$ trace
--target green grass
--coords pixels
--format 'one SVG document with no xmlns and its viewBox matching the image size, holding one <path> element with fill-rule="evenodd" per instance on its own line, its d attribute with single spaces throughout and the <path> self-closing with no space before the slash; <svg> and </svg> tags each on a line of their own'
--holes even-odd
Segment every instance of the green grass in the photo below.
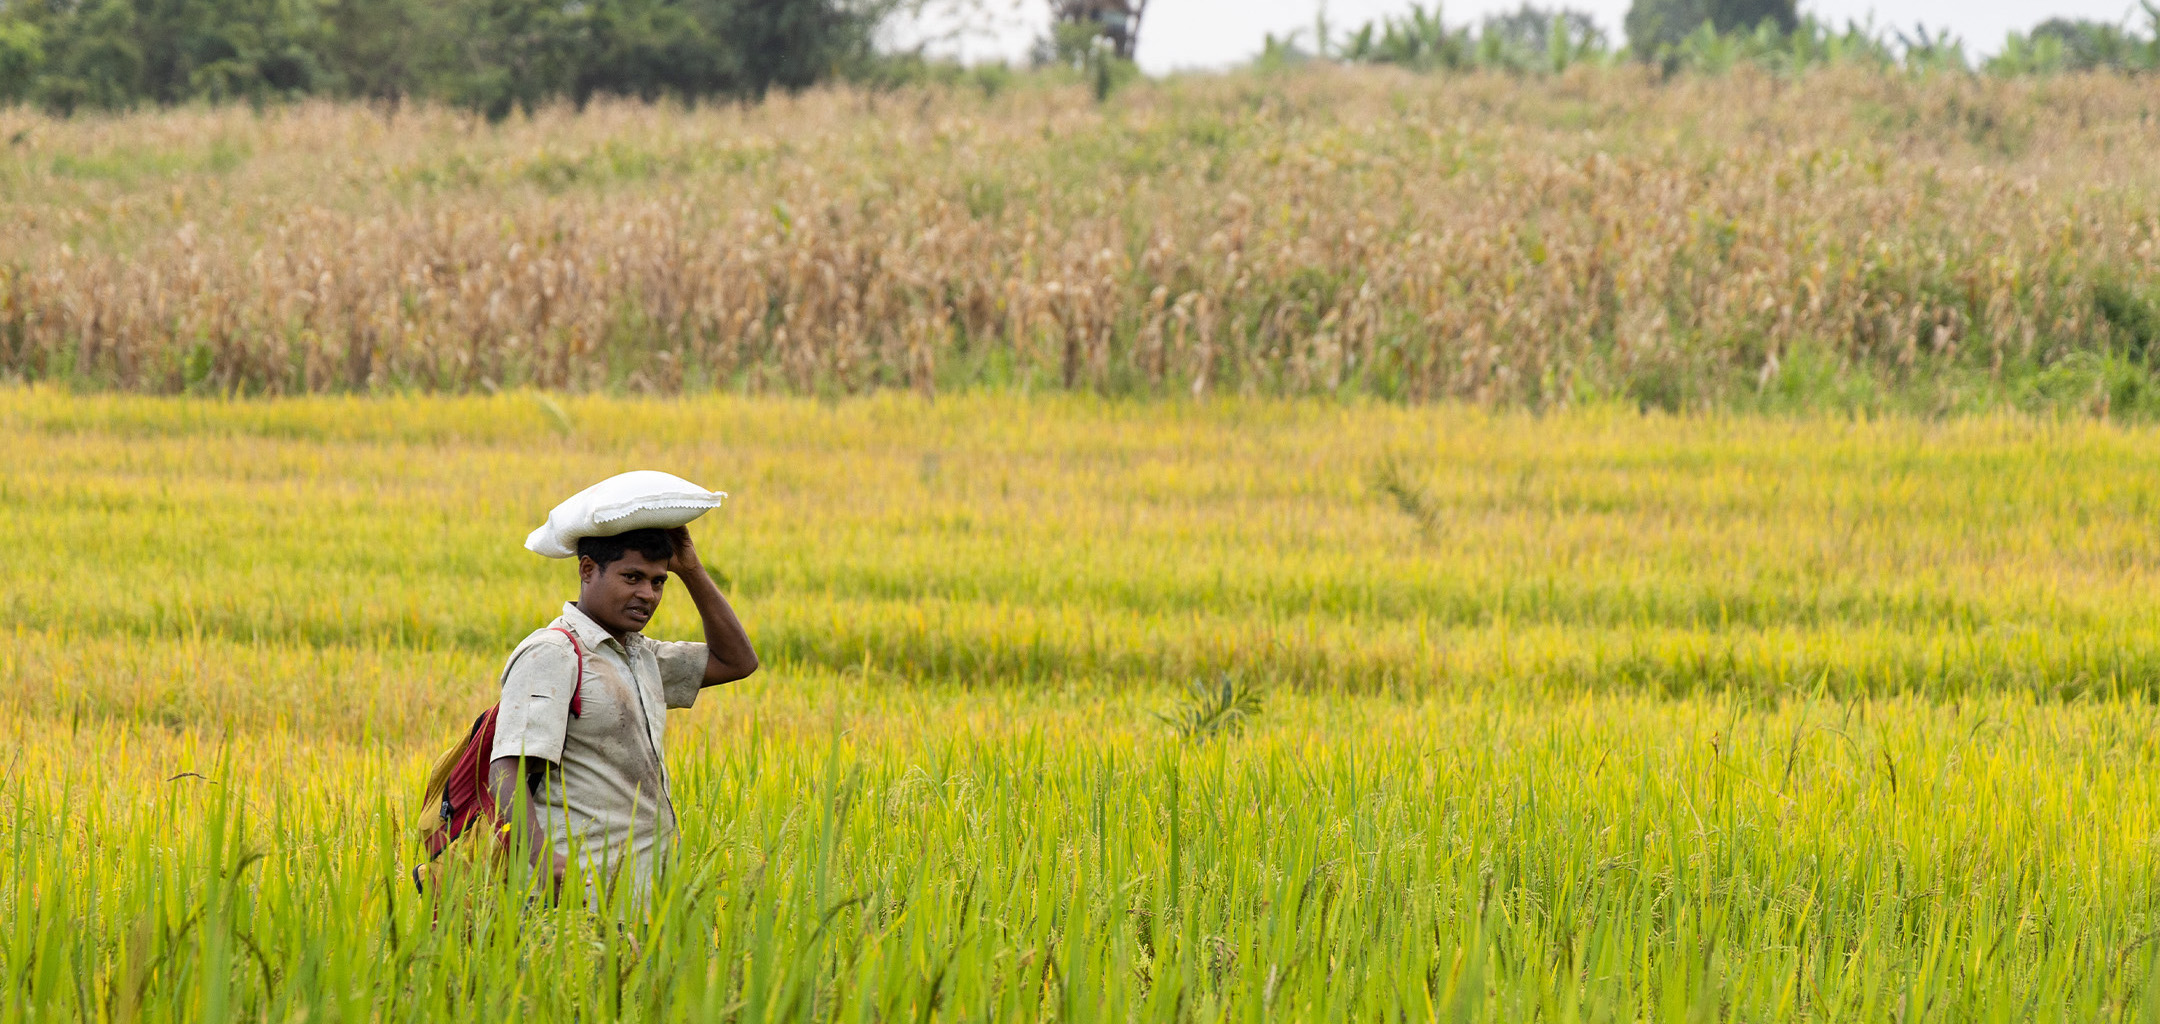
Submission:
<svg viewBox="0 0 2160 1024">
<path fill-rule="evenodd" d="M 1757 704 L 1714 698 L 1601 697 L 1539 705 L 1483 697 L 1420 702 L 1281 696 L 1243 737 L 1189 745 L 1148 720 L 1152 702 L 1096 694 L 932 691 L 838 675 L 786 673 L 721 696 L 674 745 L 684 850 L 652 918 L 621 932 L 566 909 L 525 910 L 520 890 L 481 883 L 439 912 L 404 888 L 397 812 L 417 780 L 415 760 L 314 735 L 247 740 L 191 758 L 154 729 L 59 727 L 71 764 L 14 776 L 7 865 L 9 1018 L 143 1014 L 158 1019 L 487 1019 L 625 1015 L 641 1019 L 1366 1019 L 1397 1015 L 1500 1020 L 2101 1019 L 2144 1006 L 2153 969 L 2153 711 L 2143 703 L 2060 706 L 1997 698 L 1951 706 L 1907 700 Z M 159 781 L 186 768 L 218 780 Z"/>
<path fill-rule="evenodd" d="M 978 396 L 937 400 L 314 399 L 236 403 L 0 391 L 0 423 L 21 442 L 0 472 L 0 531 L 15 543 L 0 589 L 17 620 L 0 652 L 0 1020 L 678 1019 L 683 1020 L 2140 1020 L 2154 1008 L 2157 802 L 2152 430 L 2079 420 L 1674 418 L 1606 408 L 1539 416 L 1353 403 L 1133 404 Z M 670 760 L 685 833 L 661 901 L 644 914 L 526 906 L 523 888 L 470 877 L 429 903 L 406 886 L 422 769 L 482 704 L 506 648 L 570 593 L 569 572 L 516 547 L 551 502 L 593 478 L 636 465 L 671 469 L 735 495 L 697 531 L 768 663 L 670 722 Z M 1185 729 L 1226 676 L 1258 694 L 1241 728 Z M 695 620 L 678 597 L 652 632 L 691 636 Z"/>
</svg>

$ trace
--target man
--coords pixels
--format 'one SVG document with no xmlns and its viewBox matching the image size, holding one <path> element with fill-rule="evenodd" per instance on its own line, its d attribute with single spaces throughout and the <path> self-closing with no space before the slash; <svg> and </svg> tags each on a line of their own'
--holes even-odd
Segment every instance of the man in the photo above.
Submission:
<svg viewBox="0 0 2160 1024">
<path fill-rule="evenodd" d="M 578 541 L 579 596 L 548 626 L 520 643 L 505 670 L 487 781 L 509 827 L 520 829 L 533 869 L 559 886 L 574 856 L 598 893 L 622 884 L 631 903 L 643 903 L 677 829 L 663 756 L 666 708 L 690 708 L 701 689 L 747 677 L 758 668 L 758 659 L 731 607 L 699 560 L 687 528 L 641 530 Z M 705 643 L 656 641 L 642 636 L 672 578 L 687 590 L 702 619 Z M 579 716 L 569 713 L 574 689 L 581 705 Z"/>
</svg>

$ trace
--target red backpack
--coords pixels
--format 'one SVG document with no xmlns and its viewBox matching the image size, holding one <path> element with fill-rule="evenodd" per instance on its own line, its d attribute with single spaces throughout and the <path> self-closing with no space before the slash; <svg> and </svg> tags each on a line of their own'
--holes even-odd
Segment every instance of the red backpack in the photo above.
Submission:
<svg viewBox="0 0 2160 1024">
<path fill-rule="evenodd" d="M 501 818 L 487 780 L 500 703 L 479 714 L 464 740 L 443 755 L 431 771 L 423 800 L 437 805 L 438 820 L 424 829 L 423 840 L 430 861 L 435 860 L 482 815 L 492 822 Z M 569 705 L 569 715 L 574 718 L 582 715 L 583 652 L 575 636 L 566 628 L 548 627 L 566 635 L 577 658 L 577 675 Z M 417 867 L 414 882 L 420 883 Z"/>
</svg>

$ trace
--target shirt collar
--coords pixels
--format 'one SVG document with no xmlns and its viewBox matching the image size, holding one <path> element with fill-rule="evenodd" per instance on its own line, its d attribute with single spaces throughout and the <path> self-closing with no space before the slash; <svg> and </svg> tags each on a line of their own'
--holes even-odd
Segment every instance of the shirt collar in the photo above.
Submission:
<svg viewBox="0 0 2160 1024">
<path fill-rule="evenodd" d="M 598 624 L 579 608 L 575 602 L 566 602 L 563 607 L 562 618 L 578 639 L 588 650 L 616 640 L 604 627 Z M 639 634 L 631 633 L 624 636 L 626 641 L 633 641 Z M 627 643 L 617 643 L 618 648 L 627 649 Z"/>
</svg>

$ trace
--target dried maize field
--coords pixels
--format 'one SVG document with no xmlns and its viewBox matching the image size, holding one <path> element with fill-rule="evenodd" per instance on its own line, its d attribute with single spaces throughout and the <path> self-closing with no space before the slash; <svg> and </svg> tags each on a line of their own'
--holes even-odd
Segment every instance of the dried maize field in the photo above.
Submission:
<svg viewBox="0 0 2160 1024">
<path fill-rule="evenodd" d="M 2139 418 L 2160 410 L 2150 351 L 2160 334 L 2160 78 L 2064 76 L 2005 80 L 1847 70 L 1656 79 L 1641 70 L 1580 68 L 1558 77 L 1421 77 L 1352 69 L 1170 80 L 1123 89 L 1107 103 L 1024 76 L 1002 90 L 816 91 L 755 106 L 558 108 L 495 126 L 441 109 L 324 106 L 176 111 L 55 121 L 17 109 L 0 118 L 0 376 L 81 388 L 232 395 L 404 391 L 486 392 L 522 386 L 635 394 L 1067 389 L 1109 394 L 1366 395 L 1540 409 L 1602 401 L 1665 409 L 1826 407 L 1926 414 L 2018 407 Z"/>
<path fill-rule="evenodd" d="M 632 397 L 535 393 L 233 399 L 81 394 L 48 385 L 0 389 L 0 533 L 12 541 L 0 593 L 14 613 L 0 669 L 0 1021 L 92 1020 L 2017 1021 L 2146 1020 L 2160 1002 L 2160 742 L 2158 434 L 2088 417 L 1789 417 L 1237 397 L 1154 402 L 1043 394 Z M 490 696 L 505 651 L 572 592 L 571 570 L 520 550 L 522 536 L 570 488 L 630 466 L 662 466 L 734 493 L 695 529 L 767 665 L 671 717 L 668 751 L 684 833 L 660 902 L 630 919 L 526 902 L 523 889 L 475 878 L 430 903 L 407 887 L 422 772 Z M 1259 697 L 1242 729 L 1214 728 L 1191 684 L 1229 681 Z M 650 632 L 692 637 L 697 620 L 677 594 Z"/>
</svg>

